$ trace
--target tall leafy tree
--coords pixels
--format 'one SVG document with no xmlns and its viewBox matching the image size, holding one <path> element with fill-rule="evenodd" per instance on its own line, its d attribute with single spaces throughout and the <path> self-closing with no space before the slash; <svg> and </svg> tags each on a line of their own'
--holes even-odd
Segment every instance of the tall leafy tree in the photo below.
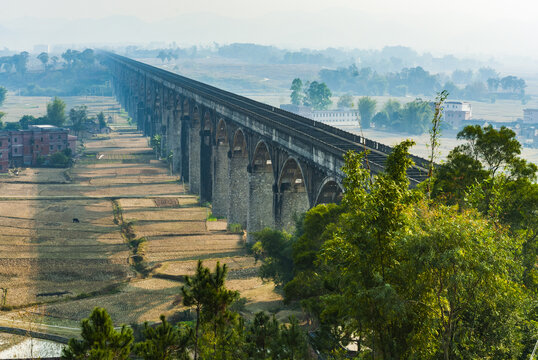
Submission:
<svg viewBox="0 0 538 360">
<path fill-rule="evenodd" d="M 88 319 L 84 319 L 81 324 L 82 330 L 81 335 L 82 339 L 80 340 L 74 338 L 70 339 L 68 345 L 62 352 L 62 359 L 116 359 L 120 360 L 129 358 L 132 343 L 134 339 L 132 329 L 123 325 L 120 331 L 115 330 L 111 319 L 105 309 L 101 308 L 95 308 Z"/>
<path fill-rule="evenodd" d="M 320 83 L 316 81 L 312 81 L 309 85 L 306 91 L 305 104 L 313 107 L 314 109 L 319 110 L 327 109 L 332 103 L 331 98 L 332 94 L 330 90 L 324 82 Z"/>
<path fill-rule="evenodd" d="M 66 120 L 65 111 L 66 104 L 59 98 L 55 97 L 52 102 L 47 103 L 47 122 L 52 125 L 58 126 L 62 126 Z"/>
<path fill-rule="evenodd" d="M 71 123 L 71 127 L 77 137 L 81 131 L 85 130 L 88 122 L 87 111 L 87 106 L 78 106 L 71 109 L 69 113 L 69 118 Z"/>
<path fill-rule="evenodd" d="M 47 65 L 49 61 L 49 56 L 47 52 L 41 52 L 37 57 L 37 59 L 41 61 L 43 65 L 45 71 L 47 69 Z"/>
<path fill-rule="evenodd" d="M 491 125 L 483 128 L 478 125 L 468 125 L 463 130 L 458 133 L 457 138 L 467 140 L 467 143 L 455 149 L 457 151 L 463 152 L 477 160 L 483 161 L 493 177 L 501 167 L 505 167 L 512 163 L 521 152 L 521 145 L 515 137 L 515 133 L 510 129 L 503 126 L 498 130 L 494 129 Z"/>
<path fill-rule="evenodd" d="M 302 80 L 299 78 L 295 78 L 292 82 L 292 84 L 290 90 L 292 91 L 290 95 L 292 105 L 301 105 L 303 101 L 304 97 L 304 93 Z"/>
<path fill-rule="evenodd" d="M 361 97 L 358 102 L 358 109 L 360 114 L 361 128 L 369 128 L 372 119 L 375 113 L 377 101 L 369 97 Z"/>
</svg>

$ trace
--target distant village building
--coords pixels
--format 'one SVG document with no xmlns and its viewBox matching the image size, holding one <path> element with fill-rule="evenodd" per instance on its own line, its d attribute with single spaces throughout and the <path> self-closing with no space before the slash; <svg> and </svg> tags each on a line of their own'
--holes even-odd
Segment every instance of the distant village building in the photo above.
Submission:
<svg viewBox="0 0 538 360">
<path fill-rule="evenodd" d="M 76 152 L 76 143 L 77 137 L 70 135 L 68 130 L 49 125 L 31 125 L 28 130 L 18 130 L 0 131 L 0 172 L 7 172 L 9 167 L 34 166 L 38 163 L 38 158 L 45 158 L 57 152 L 70 148 L 73 154 Z"/>
<path fill-rule="evenodd" d="M 523 123 L 526 124 L 538 124 L 538 109 L 524 109 L 523 112 L 524 112 Z"/>
<path fill-rule="evenodd" d="M 443 120 L 453 128 L 460 128 L 464 121 L 468 121 L 472 119 L 472 110 L 470 102 L 458 101 L 445 101 L 443 105 Z M 434 103 L 431 104 L 434 106 Z"/>
<path fill-rule="evenodd" d="M 282 109 L 316 121 L 318 121 L 328 125 L 339 127 L 358 127 L 359 121 L 359 114 L 358 110 L 354 109 L 321 110 L 314 110 L 310 107 L 287 104 L 283 104 L 279 106 Z"/>
</svg>

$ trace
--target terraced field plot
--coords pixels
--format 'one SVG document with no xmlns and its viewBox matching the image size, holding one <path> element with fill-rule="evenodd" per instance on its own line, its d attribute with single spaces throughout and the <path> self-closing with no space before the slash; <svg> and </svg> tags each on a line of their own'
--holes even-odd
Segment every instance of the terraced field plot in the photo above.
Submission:
<svg viewBox="0 0 538 360">
<path fill-rule="evenodd" d="M 214 267 L 217 261 L 229 265 L 229 287 L 239 290 L 247 300 L 247 311 L 277 310 L 282 306 L 280 297 L 271 283 L 263 283 L 257 276 L 258 265 L 245 251 L 243 235 L 227 233 L 225 221 L 206 222 L 209 209 L 199 206 L 197 197 L 187 193 L 179 178 L 170 175 L 164 163 L 156 160 L 147 146 L 147 139 L 136 133 L 112 133 L 109 139 L 89 141 L 85 145 L 88 154 L 71 169 L 26 169 L 17 176 L 0 176 L 0 287 L 7 288 L 6 304 L 18 310 L 0 313 L 0 324 L 11 325 L 22 310 L 39 313 L 43 331 L 66 335 L 77 335 L 79 321 L 88 315 L 95 306 L 105 306 L 117 324 L 157 320 L 160 314 L 171 314 L 181 310 L 178 301 L 183 276 L 193 273 L 198 259 L 203 259 L 207 266 Z M 121 221 L 132 224 L 136 237 L 145 237 L 144 258 L 151 273 L 146 279 L 132 267 L 132 253 L 121 233 Z"/>
</svg>

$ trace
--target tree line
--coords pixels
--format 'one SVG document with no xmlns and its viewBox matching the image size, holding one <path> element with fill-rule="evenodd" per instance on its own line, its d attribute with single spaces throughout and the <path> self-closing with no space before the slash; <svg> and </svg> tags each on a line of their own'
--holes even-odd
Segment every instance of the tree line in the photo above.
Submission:
<svg viewBox="0 0 538 360">
<path fill-rule="evenodd" d="M 359 68 L 354 64 L 347 67 L 342 67 L 335 69 L 321 69 L 318 77 L 331 88 L 339 92 L 351 92 L 358 95 L 380 96 L 385 95 L 395 96 L 420 95 L 430 96 L 441 89 L 446 89 L 455 97 L 465 99 L 483 101 L 493 101 L 497 98 L 510 98 L 524 101 L 528 99 L 525 94 L 526 83 L 524 79 L 509 75 L 501 78 L 495 70 L 490 68 L 480 68 L 476 74 L 470 71 L 455 70 L 452 74 L 451 78 L 446 80 L 443 85 L 440 74 L 432 74 L 421 67 L 404 68 L 398 72 L 380 73 L 368 67 Z"/>
<path fill-rule="evenodd" d="M 89 68 L 94 65 L 95 59 L 94 53 L 92 49 L 85 49 L 83 52 L 69 49 L 60 55 L 63 60 L 64 58 L 64 68 L 83 67 Z M 24 74 L 27 72 L 30 54 L 25 51 L 20 53 L 9 56 L 0 57 L 0 71 L 7 73 L 11 73 L 14 71 L 15 73 Z M 43 52 L 36 56 L 36 57 L 43 65 L 44 70 L 56 70 L 59 64 L 60 58 L 56 55 L 50 57 L 48 52 Z"/>
<path fill-rule="evenodd" d="M 182 305 L 192 309 L 195 315 L 191 321 L 171 323 L 162 315 L 160 324 L 151 325 L 146 322 L 142 328 L 122 326 L 120 330 L 115 330 L 111 319 L 104 308 L 95 308 L 89 318 L 81 322 L 81 339 L 71 339 L 62 354 L 62 359 L 126 359 L 133 357 L 149 360 L 167 359 L 261 359 L 311 359 L 306 334 L 300 327 L 296 318 L 290 318 L 288 324 L 281 324 L 276 319 L 261 311 L 250 320 L 243 318 L 235 308 L 241 303 L 238 292 L 226 288 L 227 267 L 218 263 L 213 272 L 199 261 L 194 275 L 186 277 L 185 284 L 181 289 Z"/>
<path fill-rule="evenodd" d="M 109 82 L 110 78 L 106 69 L 100 65 L 92 49 L 86 49 L 82 51 L 67 49 L 63 54 L 51 56 L 44 51 L 35 57 L 42 63 L 42 71 L 28 71 L 28 65 L 30 58 L 29 53 L 25 52 L 11 56 L 0 57 L 0 82 L 8 88 L 19 91 L 19 95 L 36 96 L 44 96 L 57 95 L 61 96 L 86 95 L 108 95 L 112 93 Z"/>
<path fill-rule="evenodd" d="M 412 134 L 423 134 L 428 128 L 433 112 L 430 102 L 418 98 L 413 101 L 403 105 L 396 100 L 389 99 L 380 111 L 376 112 L 377 101 L 367 96 L 359 98 L 357 105 L 360 116 L 358 123 L 363 129 L 370 128 L 372 124 L 379 129 L 387 128 L 396 131 L 404 132 Z M 303 83 L 301 79 L 297 78 L 292 81 L 290 98 L 292 104 L 297 105 L 309 106 L 316 110 L 320 110 L 327 109 L 332 103 L 331 97 L 332 93 L 328 86 L 324 83 L 320 83 L 316 81 Z M 340 97 L 337 104 L 339 108 L 350 108 L 354 107 L 353 98 L 348 92 Z"/>
<path fill-rule="evenodd" d="M 408 150 L 414 143 L 408 139 L 395 147 L 387 159 L 385 172 L 374 176 L 364 167 L 364 154 L 346 153 L 344 169 L 343 198 L 341 204 L 325 204 L 314 207 L 298 220 L 294 235 L 267 228 L 256 234 L 252 250 L 263 263 L 260 272 L 262 277 L 276 282 L 283 290 L 286 302 L 299 304 L 307 314 L 316 349 L 329 358 L 339 359 L 350 355 L 341 345 L 354 344 L 359 353 L 354 355 L 357 359 L 390 359 L 403 358 L 426 359 L 528 359 L 538 338 L 538 220 L 538 185 L 536 181 L 537 166 L 520 158 L 521 146 L 512 131 L 506 128 L 496 130 L 490 127 L 468 126 L 457 135 L 466 143 L 453 149 L 446 162 L 434 169 L 431 180 L 411 190 L 405 172 L 412 164 Z"/>
</svg>

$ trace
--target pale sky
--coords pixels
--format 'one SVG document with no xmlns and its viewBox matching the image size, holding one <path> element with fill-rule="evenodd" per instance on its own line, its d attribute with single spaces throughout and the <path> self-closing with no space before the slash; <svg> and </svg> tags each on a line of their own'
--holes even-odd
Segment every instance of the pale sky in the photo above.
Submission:
<svg viewBox="0 0 538 360">
<path fill-rule="evenodd" d="M 501 1 L 497 0 L 332 0 L 328 1 L 308 0 L 273 0 L 267 1 L 245 0 L 27 0 L 0 0 L 0 47 L 20 48 L 37 43 L 104 43 L 142 43 L 152 41 L 176 42 L 177 44 L 251 42 L 293 47 L 308 47 L 321 48 L 331 46 L 366 48 L 381 48 L 386 45 L 399 45 L 410 46 L 421 52 L 448 53 L 482 55 L 509 55 L 538 57 L 538 43 L 534 40 L 538 30 L 538 1 L 524 0 Z M 115 16 L 134 18 L 111 24 L 106 24 Z M 145 24 L 137 24 L 134 20 L 140 20 Z"/>
</svg>

